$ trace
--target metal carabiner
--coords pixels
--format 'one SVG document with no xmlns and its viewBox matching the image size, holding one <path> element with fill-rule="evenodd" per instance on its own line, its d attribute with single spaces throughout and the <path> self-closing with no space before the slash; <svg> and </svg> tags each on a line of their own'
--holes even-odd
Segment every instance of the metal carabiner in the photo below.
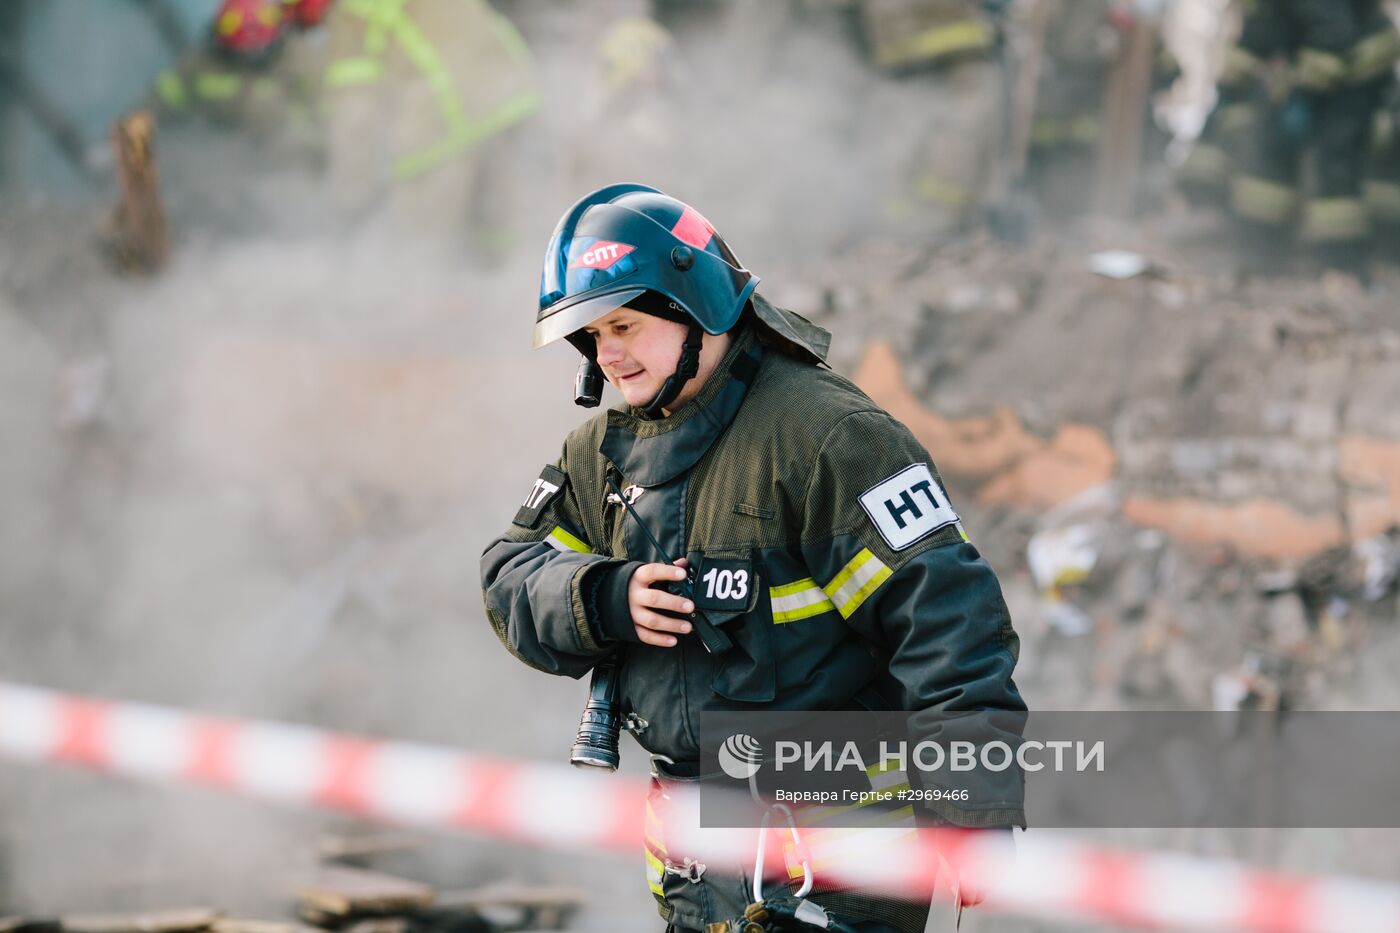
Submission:
<svg viewBox="0 0 1400 933">
<path fill-rule="evenodd" d="M 678 876 L 693 884 L 699 883 L 707 867 L 704 863 L 690 857 L 686 857 L 682 865 L 677 865 L 668 858 L 664 861 L 664 873 Z"/>
<path fill-rule="evenodd" d="M 794 895 L 797 899 L 804 897 L 812 890 L 814 879 L 809 860 L 806 856 L 791 809 L 782 804 L 772 804 L 764 814 L 759 830 L 752 888 L 754 902 L 763 902 L 762 883 L 766 849 L 766 838 L 773 810 L 781 811 L 785 818 L 795 851 L 801 858 L 800 862 L 803 872 L 802 884 Z"/>
</svg>

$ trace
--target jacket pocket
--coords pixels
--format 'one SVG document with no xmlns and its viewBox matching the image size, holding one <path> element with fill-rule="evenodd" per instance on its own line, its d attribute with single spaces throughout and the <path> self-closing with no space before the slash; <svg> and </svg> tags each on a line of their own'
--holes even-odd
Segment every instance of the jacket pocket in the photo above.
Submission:
<svg viewBox="0 0 1400 933">
<path fill-rule="evenodd" d="M 731 648 L 714 659 L 716 668 L 711 687 L 718 696 L 739 702 L 754 703 L 771 702 L 776 696 L 776 663 L 771 638 L 772 621 L 770 604 L 760 565 L 750 551 L 739 553 L 727 551 L 707 554 L 693 553 L 687 556 L 696 571 L 692 598 L 709 621 L 727 635 L 733 643 Z"/>
</svg>

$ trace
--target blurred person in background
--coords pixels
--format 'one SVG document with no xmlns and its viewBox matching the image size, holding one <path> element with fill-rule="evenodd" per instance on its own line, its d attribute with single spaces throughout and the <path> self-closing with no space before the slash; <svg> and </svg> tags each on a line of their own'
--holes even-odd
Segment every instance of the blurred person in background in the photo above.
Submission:
<svg viewBox="0 0 1400 933">
<path fill-rule="evenodd" d="M 1030 128 L 1027 173 L 1039 202 L 1053 214 L 1070 215 L 1083 212 L 1087 194 L 1093 190 L 1105 132 L 1105 111 L 1110 105 L 1111 84 L 1115 70 L 1122 68 L 1129 53 L 1132 31 L 1139 20 L 1152 24 L 1154 36 L 1142 145 L 1143 161 L 1160 160 L 1169 139 L 1150 115 L 1155 93 L 1169 86 L 1179 75 L 1179 66 L 1161 40 L 1157 14 L 1146 11 L 1147 4 L 1117 0 L 1036 0 L 1048 6 L 1032 124 Z"/>
<path fill-rule="evenodd" d="M 908 431 L 850 383 L 822 365 L 831 335 L 754 293 L 758 279 L 742 267 L 708 221 L 692 208 L 649 187 L 621 183 L 592 192 L 563 215 L 546 251 L 534 345 L 566 339 L 620 392 L 623 402 L 570 433 L 559 459 L 542 470 L 508 530 L 485 549 L 481 564 L 487 616 L 507 651 L 535 670 L 578 678 L 612 657 L 620 660 L 620 710 L 635 738 L 652 757 L 654 799 L 671 782 L 699 778 L 698 715 L 709 710 L 1026 710 L 1012 677 L 1019 647 L 997 579 L 963 531 L 929 455 Z M 666 844 L 667 828 L 649 807 L 645 854 L 649 886 L 669 931 L 696 931 L 740 917 L 751 900 L 747 865 L 705 865 Z M 924 931 L 933 888 L 894 900 L 825 885 L 819 869 L 809 901 L 854 931 Z M 928 823 L 979 826 L 1025 825 L 1020 800 L 963 805 L 931 803 Z M 794 907 L 790 888 L 770 880 L 768 902 Z M 725 645 L 711 647 L 706 625 L 720 631 Z M 596 389 L 581 392 L 581 404 L 596 403 Z M 969 885 L 946 878 L 974 903 Z"/>
<path fill-rule="evenodd" d="M 286 47 L 289 34 L 320 28 L 331 10 L 333 0 L 222 0 L 210 23 L 206 43 L 184 55 L 178 65 L 161 73 L 155 81 L 155 97 L 164 114 L 175 116 L 197 113 L 235 122 L 251 119 L 265 119 L 287 108 L 309 109 L 314 98 L 316 79 L 309 66 L 278 68 Z"/>
<path fill-rule="evenodd" d="M 1229 53 L 1219 87 L 1219 98 L 1188 168 L 1187 191 L 1208 198 L 1228 173 L 1229 204 L 1255 260 L 1268 267 L 1287 255 L 1296 235 L 1323 269 L 1339 270 L 1365 281 L 1369 275 L 1370 221 L 1362 190 L 1367 153 L 1373 146 L 1373 121 L 1400 54 L 1400 37 L 1376 0 L 1246 0 L 1242 37 Z"/>
</svg>

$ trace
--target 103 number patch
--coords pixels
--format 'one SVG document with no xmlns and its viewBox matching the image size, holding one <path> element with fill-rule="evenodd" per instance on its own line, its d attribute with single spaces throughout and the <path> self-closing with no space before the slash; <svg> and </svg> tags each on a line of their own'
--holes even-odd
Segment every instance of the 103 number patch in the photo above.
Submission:
<svg viewBox="0 0 1400 933">
<path fill-rule="evenodd" d="M 753 587 L 751 562 L 744 560 L 702 559 L 698 580 L 692 597 L 697 607 L 704 610 L 729 611 L 746 609 Z"/>
</svg>

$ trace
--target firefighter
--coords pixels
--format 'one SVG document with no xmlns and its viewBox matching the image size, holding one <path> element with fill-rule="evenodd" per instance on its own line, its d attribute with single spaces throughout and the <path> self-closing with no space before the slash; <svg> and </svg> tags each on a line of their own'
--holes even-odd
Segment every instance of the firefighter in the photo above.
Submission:
<svg viewBox="0 0 1400 933">
<path fill-rule="evenodd" d="M 1105 132 L 1113 132 L 1113 124 L 1105 124 L 1106 108 L 1111 104 L 1115 71 L 1122 68 L 1130 47 L 1132 31 L 1147 14 L 1122 0 L 1037 0 L 1049 6 L 1029 137 L 1027 173 L 1041 205 L 1053 213 L 1064 215 L 1083 212 L 1086 193 L 1094 189 Z M 1178 76 L 1178 66 L 1161 42 L 1154 25 L 1153 51 L 1143 117 L 1142 150 L 1147 160 L 1157 159 L 1167 141 L 1152 117 L 1151 108 L 1155 94 L 1169 86 Z"/>
<path fill-rule="evenodd" d="M 1272 59 L 1284 53 L 1287 39 L 1281 19 L 1273 10 L 1250 2 L 1239 39 L 1228 47 L 1216 88 L 1216 101 L 1187 157 L 1177 173 L 1177 184 L 1191 201 L 1201 204 L 1228 204 L 1235 163 L 1253 135 L 1262 131 L 1261 114 L 1269 108 L 1261 106 L 1268 99 L 1267 68 Z"/>
<path fill-rule="evenodd" d="M 642 184 L 619 184 L 590 193 L 564 214 L 546 250 L 534 346 L 566 338 L 618 391 L 624 401 L 570 433 L 558 461 L 543 468 L 508 530 L 485 549 L 481 565 L 487 617 L 507 651 L 545 673 L 581 677 L 605 658 L 620 658 L 621 701 L 637 741 L 651 754 L 658 788 L 698 776 L 697 717 L 706 710 L 875 708 L 949 711 L 1026 709 L 1012 678 L 1019 646 L 996 577 L 967 537 L 928 453 L 905 427 L 823 363 L 831 335 L 756 295 L 757 277 L 744 269 L 708 221 L 692 208 Z M 737 866 L 698 866 L 691 853 L 666 848 L 666 825 L 648 823 L 646 849 L 648 882 L 670 931 L 697 930 L 741 916 L 750 900 Z M 819 873 L 811 900 L 863 931 L 923 931 L 929 911 L 927 890 L 911 903 L 825 888 Z M 966 826 L 1025 825 L 1019 798 L 972 805 L 935 804 L 938 819 Z M 730 646 L 711 653 L 699 639 L 697 611 L 725 632 Z"/>
<path fill-rule="evenodd" d="M 158 75 L 155 86 L 157 99 L 166 113 L 180 115 L 194 111 L 233 119 L 263 101 L 280 102 L 285 95 L 300 100 L 308 96 L 304 89 L 281 86 L 280 80 L 269 73 L 282 55 L 288 32 L 309 30 L 321 25 L 331 9 L 331 0 L 223 0 L 211 23 L 207 45 L 179 66 Z"/>
<path fill-rule="evenodd" d="M 1244 141 L 1231 182 L 1230 203 L 1236 217 L 1267 255 L 1279 256 L 1278 246 L 1295 235 L 1311 249 L 1323 267 L 1343 271 L 1364 280 L 1368 274 L 1369 223 L 1362 190 L 1364 164 L 1375 113 L 1388 73 L 1400 55 L 1400 39 L 1376 0 L 1257 0 L 1247 11 L 1245 38 L 1259 37 L 1246 51 L 1254 58 L 1252 97 L 1257 109 L 1257 128 Z M 1283 56 L 1287 64 L 1280 82 L 1278 69 L 1269 73 L 1268 56 Z"/>
</svg>

